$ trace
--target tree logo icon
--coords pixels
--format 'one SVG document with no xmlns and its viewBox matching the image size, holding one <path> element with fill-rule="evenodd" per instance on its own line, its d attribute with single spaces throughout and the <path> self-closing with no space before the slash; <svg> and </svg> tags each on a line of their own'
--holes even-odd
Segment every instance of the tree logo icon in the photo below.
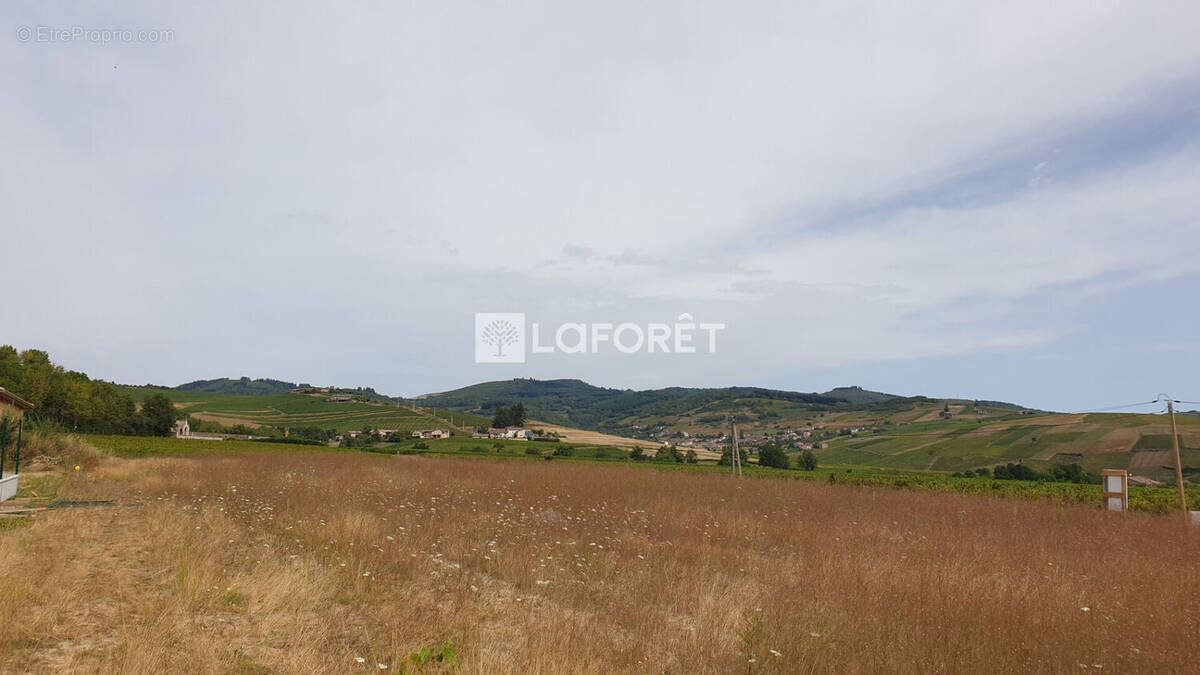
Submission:
<svg viewBox="0 0 1200 675">
<path fill-rule="evenodd" d="M 506 320 L 495 320 L 488 323 L 484 328 L 481 335 L 481 340 L 487 344 L 494 346 L 496 350 L 494 355 L 498 358 L 504 358 L 503 348 L 514 343 L 518 336 L 518 330 L 513 324 Z"/>
<path fill-rule="evenodd" d="M 477 313 L 475 324 L 475 359 L 477 363 L 525 363 L 525 322 L 523 313 Z"/>
</svg>

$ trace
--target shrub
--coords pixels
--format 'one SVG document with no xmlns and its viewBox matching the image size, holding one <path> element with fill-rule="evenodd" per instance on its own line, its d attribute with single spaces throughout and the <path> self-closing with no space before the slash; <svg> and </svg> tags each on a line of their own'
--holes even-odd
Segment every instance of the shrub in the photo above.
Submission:
<svg viewBox="0 0 1200 675">
<path fill-rule="evenodd" d="M 683 455 L 673 446 L 662 446 L 657 451 L 654 457 L 654 461 L 659 462 L 668 462 L 679 463 L 683 462 Z"/>
<path fill-rule="evenodd" d="M 61 466 L 81 465 L 90 468 L 98 463 L 101 453 L 81 437 L 71 434 L 40 430 L 31 431 L 26 428 L 21 437 L 21 464 L 31 470 Z M 15 447 L 16 437 L 15 431 L 8 440 L 6 472 L 11 470 L 16 459 Z"/>
<path fill-rule="evenodd" d="M 776 444 L 764 444 L 759 451 L 759 464 L 762 466 L 785 469 L 790 468 L 790 464 L 789 459 L 785 451 Z"/>
<path fill-rule="evenodd" d="M 800 454 L 798 458 L 798 467 L 807 471 L 812 471 L 816 469 L 818 465 L 818 461 L 814 452 L 810 449 L 805 449 Z M 832 474 L 829 475 L 832 479 Z"/>
</svg>

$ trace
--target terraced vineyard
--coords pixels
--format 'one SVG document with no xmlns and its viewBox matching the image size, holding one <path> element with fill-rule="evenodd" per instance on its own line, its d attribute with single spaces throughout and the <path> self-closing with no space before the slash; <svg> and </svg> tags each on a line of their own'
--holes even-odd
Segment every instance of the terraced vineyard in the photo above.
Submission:
<svg viewBox="0 0 1200 675">
<path fill-rule="evenodd" d="M 1078 463 L 1093 473 L 1105 468 L 1128 469 L 1131 473 L 1156 479 L 1174 481 L 1169 421 L 1160 415 L 1116 414 L 1043 414 L 1039 415 L 1011 415 L 999 420 L 953 419 L 885 427 L 882 433 L 836 439 L 817 455 L 829 463 L 911 469 L 958 471 L 1018 461 L 1037 469 L 1063 463 Z M 1177 419 L 1184 466 L 1200 467 L 1200 419 L 1182 416 Z"/>
<path fill-rule="evenodd" d="M 244 425 L 253 429 L 266 427 L 285 428 L 316 427 L 344 432 L 366 427 L 404 432 L 441 426 L 464 427 L 489 424 L 490 420 L 477 416 L 428 408 L 413 407 L 380 401 L 332 401 L 325 395 L 282 394 L 263 396 L 243 396 L 132 387 L 126 387 L 127 391 L 138 401 L 153 393 L 162 393 L 171 398 L 179 410 L 193 419 L 215 422 L 229 426 Z"/>
</svg>

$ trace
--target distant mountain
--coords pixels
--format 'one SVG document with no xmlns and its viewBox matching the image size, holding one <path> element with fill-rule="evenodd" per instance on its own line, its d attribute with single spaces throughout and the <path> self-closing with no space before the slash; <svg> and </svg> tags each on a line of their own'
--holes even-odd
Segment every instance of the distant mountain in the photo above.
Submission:
<svg viewBox="0 0 1200 675">
<path fill-rule="evenodd" d="M 696 418 L 706 424 L 717 423 L 729 416 L 751 411 L 757 416 L 770 413 L 770 408 L 777 407 L 804 411 L 844 409 L 856 404 L 845 397 L 826 394 L 785 391 L 754 387 L 690 388 L 677 387 L 639 391 L 597 387 L 576 379 L 547 380 L 516 379 L 482 383 L 447 392 L 426 395 L 417 400 L 419 404 L 489 416 L 496 408 L 520 401 L 524 403 L 531 416 L 542 421 L 585 428 L 618 430 L 653 423 L 660 418 Z M 898 398 L 857 389 L 846 389 L 855 393 L 869 404 Z"/>
<path fill-rule="evenodd" d="M 490 417 L 497 408 L 521 401 L 532 419 L 555 424 L 616 433 L 632 434 L 652 428 L 670 428 L 678 430 L 709 431 L 724 426 L 731 417 L 746 428 L 785 428 L 831 414 L 855 414 L 864 419 L 882 419 L 901 412 L 931 413 L 936 416 L 945 401 L 921 396 L 907 397 L 871 391 L 855 386 L 837 388 L 824 393 L 807 393 L 750 387 L 702 388 L 676 387 L 641 391 L 598 387 L 576 379 L 541 380 L 515 379 L 481 383 L 446 392 L 428 394 L 412 401 L 417 404 Z M 1018 410 L 1021 406 L 980 401 L 981 406 Z"/>
<path fill-rule="evenodd" d="M 244 396 L 265 395 L 288 393 L 299 386 L 308 386 L 294 383 L 270 379 L 251 379 L 247 377 L 242 377 L 238 379 L 223 378 L 210 380 L 199 380 L 180 385 L 174 389 L 184 391 Z"/>
<path fill-rule="evenodd" d="M 890 394 L 865 390 L 858 386 L 851 386 L 847 387 L 839 387 L 824 393 L 823 395 L 844 400 L 854 404 L 869 403 L 878 403 L 902 397 Z"/>
<path fill-rule="evenodd" d="M 910 398 L 891 394 L 866 390 L 858 386 L 851 386 L 847 387 L 839 387 L 826 392 L 822 395 L 843 399 L 854 404 L 876 404 L 901 399 Z M 1025 406 L 1000 401 L 984 400 L 976 400 L 952 398 L 948 399 L 930 399 L 953 405 L 975 406 L 1011 410 L 1027 410 Z M 910 397 L 923 399 L 927 397 Z"/>
</svg>

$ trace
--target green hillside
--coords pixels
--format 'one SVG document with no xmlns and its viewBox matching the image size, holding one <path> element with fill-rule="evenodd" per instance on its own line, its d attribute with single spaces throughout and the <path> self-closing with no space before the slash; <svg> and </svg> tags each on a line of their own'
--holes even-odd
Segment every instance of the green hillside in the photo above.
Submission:
<svg viewBox="0 0 1200 675">
<path fill-rule="evenodd" d="M 489 416 L 496 407 L 522 401 L 534 419 L 662 443 L 720 451 L 733 418 L 750 448 L 772 441 L 793 452 L 812 446 L 822 463 L 903 470 L 963 471 L 1014 463 L 1041 470 L 1060 464 L 1079 464 L 1092 474 L 1106 468 L 1128 469 L 1132 474 L 1173 482 L 1173 460 L 1168 423 L 1162 415 L 1110 414 L 1061 414 L 1032 411 L 1006 402 L 897 396 L 850 386 L 811 394 L 745 387 L 714 389 L 673 388 L 644 391 L 605 389 L 576 380 L 543 381 L 520 379 L 485 383 L 420 398 L 423 404 Z M 1179 424 L 1185 472 L 1194 480 L 1200 480 L 1200 418 L 1180 415 Z"/>
<path fill-rule="evenodd" d="M 238 379 L 222 378 L 211 380 L 199 380 L 180 385 L 176 389 L 184 391 L 239 395 L 256 395 L 285 394 L 300 386 L 294 383 L 271 379 L 258 379 L 252 380 L 246 376 Z"/>
<path fill-rule="evenodd" d="M 231 427 L 241 425 L 252 431 L 256 429 L 293 429 L 312 427 L 340 432 L 361 430 L 365 427 L 405 432 L 445 425 L 463 426 L 486 425 L 490 420 L 466 414 L 387 402 L 360 395 L 349 401 L 332 401 L 329 395 L 274 394 L 260 396 L 188 391 L 174 389 L 141 387 L 121 387 L 138 403 L 150 394 L 161 393 L 171 399 L 178 409 L 192 419 Z"/>
<path fill-rule="evenodd" d="M 483 383 L 419 398 L 420 402 L 447 409 L 489 415 L 498 407 L 521 401 L 534 418 L 557 424 L 648 438 L 652 429 L 694 433 L 720 433 L 732 416 L 741 426 L 762 430 L 791 428 L 834 414 L 847 424 L 878 423 L 899 415 L 898 421 L 909 421 L 940 410 L 943 402 L 923 397 L 900 397 L 849 386 L 824 393 L 806 393 L 751 387 L 703 388 L 671 388 L 639 391 L 602 388 L 577 380 L 549 380 L 515 379 Z M 983 415 L 1010 414 L 1017 406 L 1004 404 L 1007 408 L 980 409 Z"/>
<path fill-rule="evenodd" d="M 1009 463 L 1022 463 L 1040 471 L 1055 464 L 1077 463 L 1093 474 L 1107 468 L 1128 470 L 1133 474 L 1173 483 L 1174 465 L 1169 422 L 1163 415 L 1120 414 L 1048 414 L 1012 415 L 978 419 L 967 416 L 875 428 L 864 434 L 838 436 L 817 453 L 825 462 L 876 467 L 937 470 L 954 472 Z M 1177 421 L 1185 471 L 1193 481 L 1200 477 L 1200 418 L 1180 416 Z"/>
<path fill-rule="evenodd" d="M 424 396 L 418 400 L 442 408 L 488 415 L 498 407 L 521 401 L 537 420 L 603 431 L 629 432 L 661 418 L 693 417 L 720 424 L 726 415 L 742 412 L 755 416 L 775 416 L 774 409 L 802 412 L 849 409 L 855 404 L 845 398 L 825 394 L 784 391 L 752 387 L 702 388 L 669 388 L 639 391 L 603 388 L 572 379 L 552 380 L 516 379 L 483 383 L 451 391 Z"/>
<path fill-rule="evenodd" d="M 874 403 L 879 403 L 894 399 L 899 397 L 889 394 L 865 390 L 857 386 L 851 386 L 849 387 L 839 387 L 824 393 L 824 395 L 841 399 L 855 404 Z"/>
</svg>

